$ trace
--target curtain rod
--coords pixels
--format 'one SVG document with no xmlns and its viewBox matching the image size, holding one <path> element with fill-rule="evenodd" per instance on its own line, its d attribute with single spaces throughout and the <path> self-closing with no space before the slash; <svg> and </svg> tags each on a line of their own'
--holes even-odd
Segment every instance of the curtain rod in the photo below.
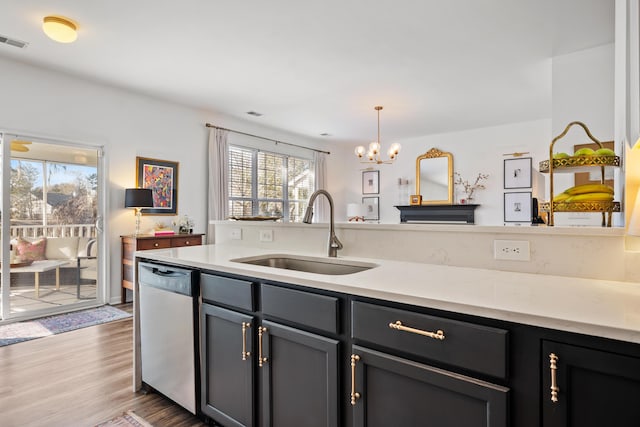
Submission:
<svg viewBox="0 0 640 427">
<path fill-rule="evenodd" d="M 316 149 L 277 140 L 256 135 L 226 128 L 213 125 L 209 123 L 206 123 L 206 127 L 210 128 L 214 128 L 231 132 L 248 136 L 270 141 L 278 144 L 282 144 L 292 146 L 309 150 L 330 155 L 330 152 Z"/>
</svg>

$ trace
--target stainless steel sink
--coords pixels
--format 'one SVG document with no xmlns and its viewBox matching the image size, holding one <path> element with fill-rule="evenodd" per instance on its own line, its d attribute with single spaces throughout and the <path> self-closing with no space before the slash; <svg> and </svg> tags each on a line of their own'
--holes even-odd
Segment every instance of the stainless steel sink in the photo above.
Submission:
<svg viewBox="0 0 640 427">
<path fill-rule="evenodd" d="M 230 261 L 255 265 L 313 273 L 327 275 L 345 275 L 364 271 L 376 267 L 376 264 L 354 261 L 349 261 L 332 258 L 311 257 L 290 255 L 269 254 L 261 256 L 233 259 Z"/>
</svg>

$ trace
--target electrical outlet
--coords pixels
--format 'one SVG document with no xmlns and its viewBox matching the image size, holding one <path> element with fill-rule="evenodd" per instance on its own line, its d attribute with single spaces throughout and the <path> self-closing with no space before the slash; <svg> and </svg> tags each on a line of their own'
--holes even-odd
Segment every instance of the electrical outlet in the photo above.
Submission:
<svg viewBox="0 0 640 427">
<path fill-rule="evenodd" d="M 269 229 L 265 230 L 260 230 L 259 234 L 259 238 L 260 242 L 272 242 L 273 240 L 273 230 Z"/>
<path fill-rule="evenodd" d="M 230 231 L 230 236 L 231 240 L 242 240 L 242 229 L 240 228 L 232 228 Z"/>
<path fill-rule="evenodd" d="M 529 241 L 501 240 L 494 240 L 494 258 L 497 260 L 505 260 L 526 261 L 530 261 L 530 248 Z"/>
</svg>

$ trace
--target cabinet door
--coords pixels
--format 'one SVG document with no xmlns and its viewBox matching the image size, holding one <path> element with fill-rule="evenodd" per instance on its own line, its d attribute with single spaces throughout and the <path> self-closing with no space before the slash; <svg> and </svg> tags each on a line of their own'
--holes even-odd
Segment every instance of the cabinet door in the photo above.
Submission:
<svg viewBox="0 0 640 427">
<path fill-rule="evenodd" d="M 352 368 L 353 392 L 358 393 L 357 397 L 352 395 L 354 427 L 422 426 L 427 427 L 504 427 L 508 425 L 508 388 L 503 387 L 387 354 L 353 345 L 353 354 L 357 357 Z"/>
<path fill-rule="evenodd" d="M 607 352 L 548 341 L 543 341 L 542 375 L 543 392 L 543 426 L 548 427 L 600 427 L 604 426 L 627 427 L 640 425 L 640 359 Z M 551 388 L 554 376 L 558 388 L 557 401 L 552 401 Z M 555 365 L 552 370 L 552 357 Z"/>
<path fill-rule="evenodd" d="M 226 427 L 249 427 L 254 425 L 254 401 L 253 354 L 252 349 L 253 317 L 204 303 L 201 307 L 201 343 L 202 359 L 201 376 L 202 380 L 201 407 L 203 413 Z"/>
<path fill-rule="evenodd" d="M 263 327 L 267 329 L 262 334 L 262 348 L 257 351 L 264 357 L 261 369 L 262 393 L 262 427 L 333 427 L 339 425 L 338 412 L 339 395 L 338 390 L 338 341 L 274 323 L 263 321 Z"/>
</svg>

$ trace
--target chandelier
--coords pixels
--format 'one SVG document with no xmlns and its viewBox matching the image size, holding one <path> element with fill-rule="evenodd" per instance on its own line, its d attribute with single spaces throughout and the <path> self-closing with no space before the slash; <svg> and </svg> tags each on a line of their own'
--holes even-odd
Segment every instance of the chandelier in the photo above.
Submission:
<svg viewBox="0 0 640 427">
<path fill-rule="evenodd" d="M 363 145 L 356 147 L 355 152 L 356 156 L 361 159 L 361 163 L 384 164 L 390 164 L 395 160 L 401 148 L 400 144 L 396 143 L 392 144 L 387 152 L 389 159 L 387 160 L 382 160 L 380 156 L 381 147 L 380 140 L 380 112 L 383 108 L 383 106 L 376 106 L 373 108 L 377 111 L 378 117 L 378 132 L 377 141 L 370 143 L 368 153 Z"/>
</svg>

